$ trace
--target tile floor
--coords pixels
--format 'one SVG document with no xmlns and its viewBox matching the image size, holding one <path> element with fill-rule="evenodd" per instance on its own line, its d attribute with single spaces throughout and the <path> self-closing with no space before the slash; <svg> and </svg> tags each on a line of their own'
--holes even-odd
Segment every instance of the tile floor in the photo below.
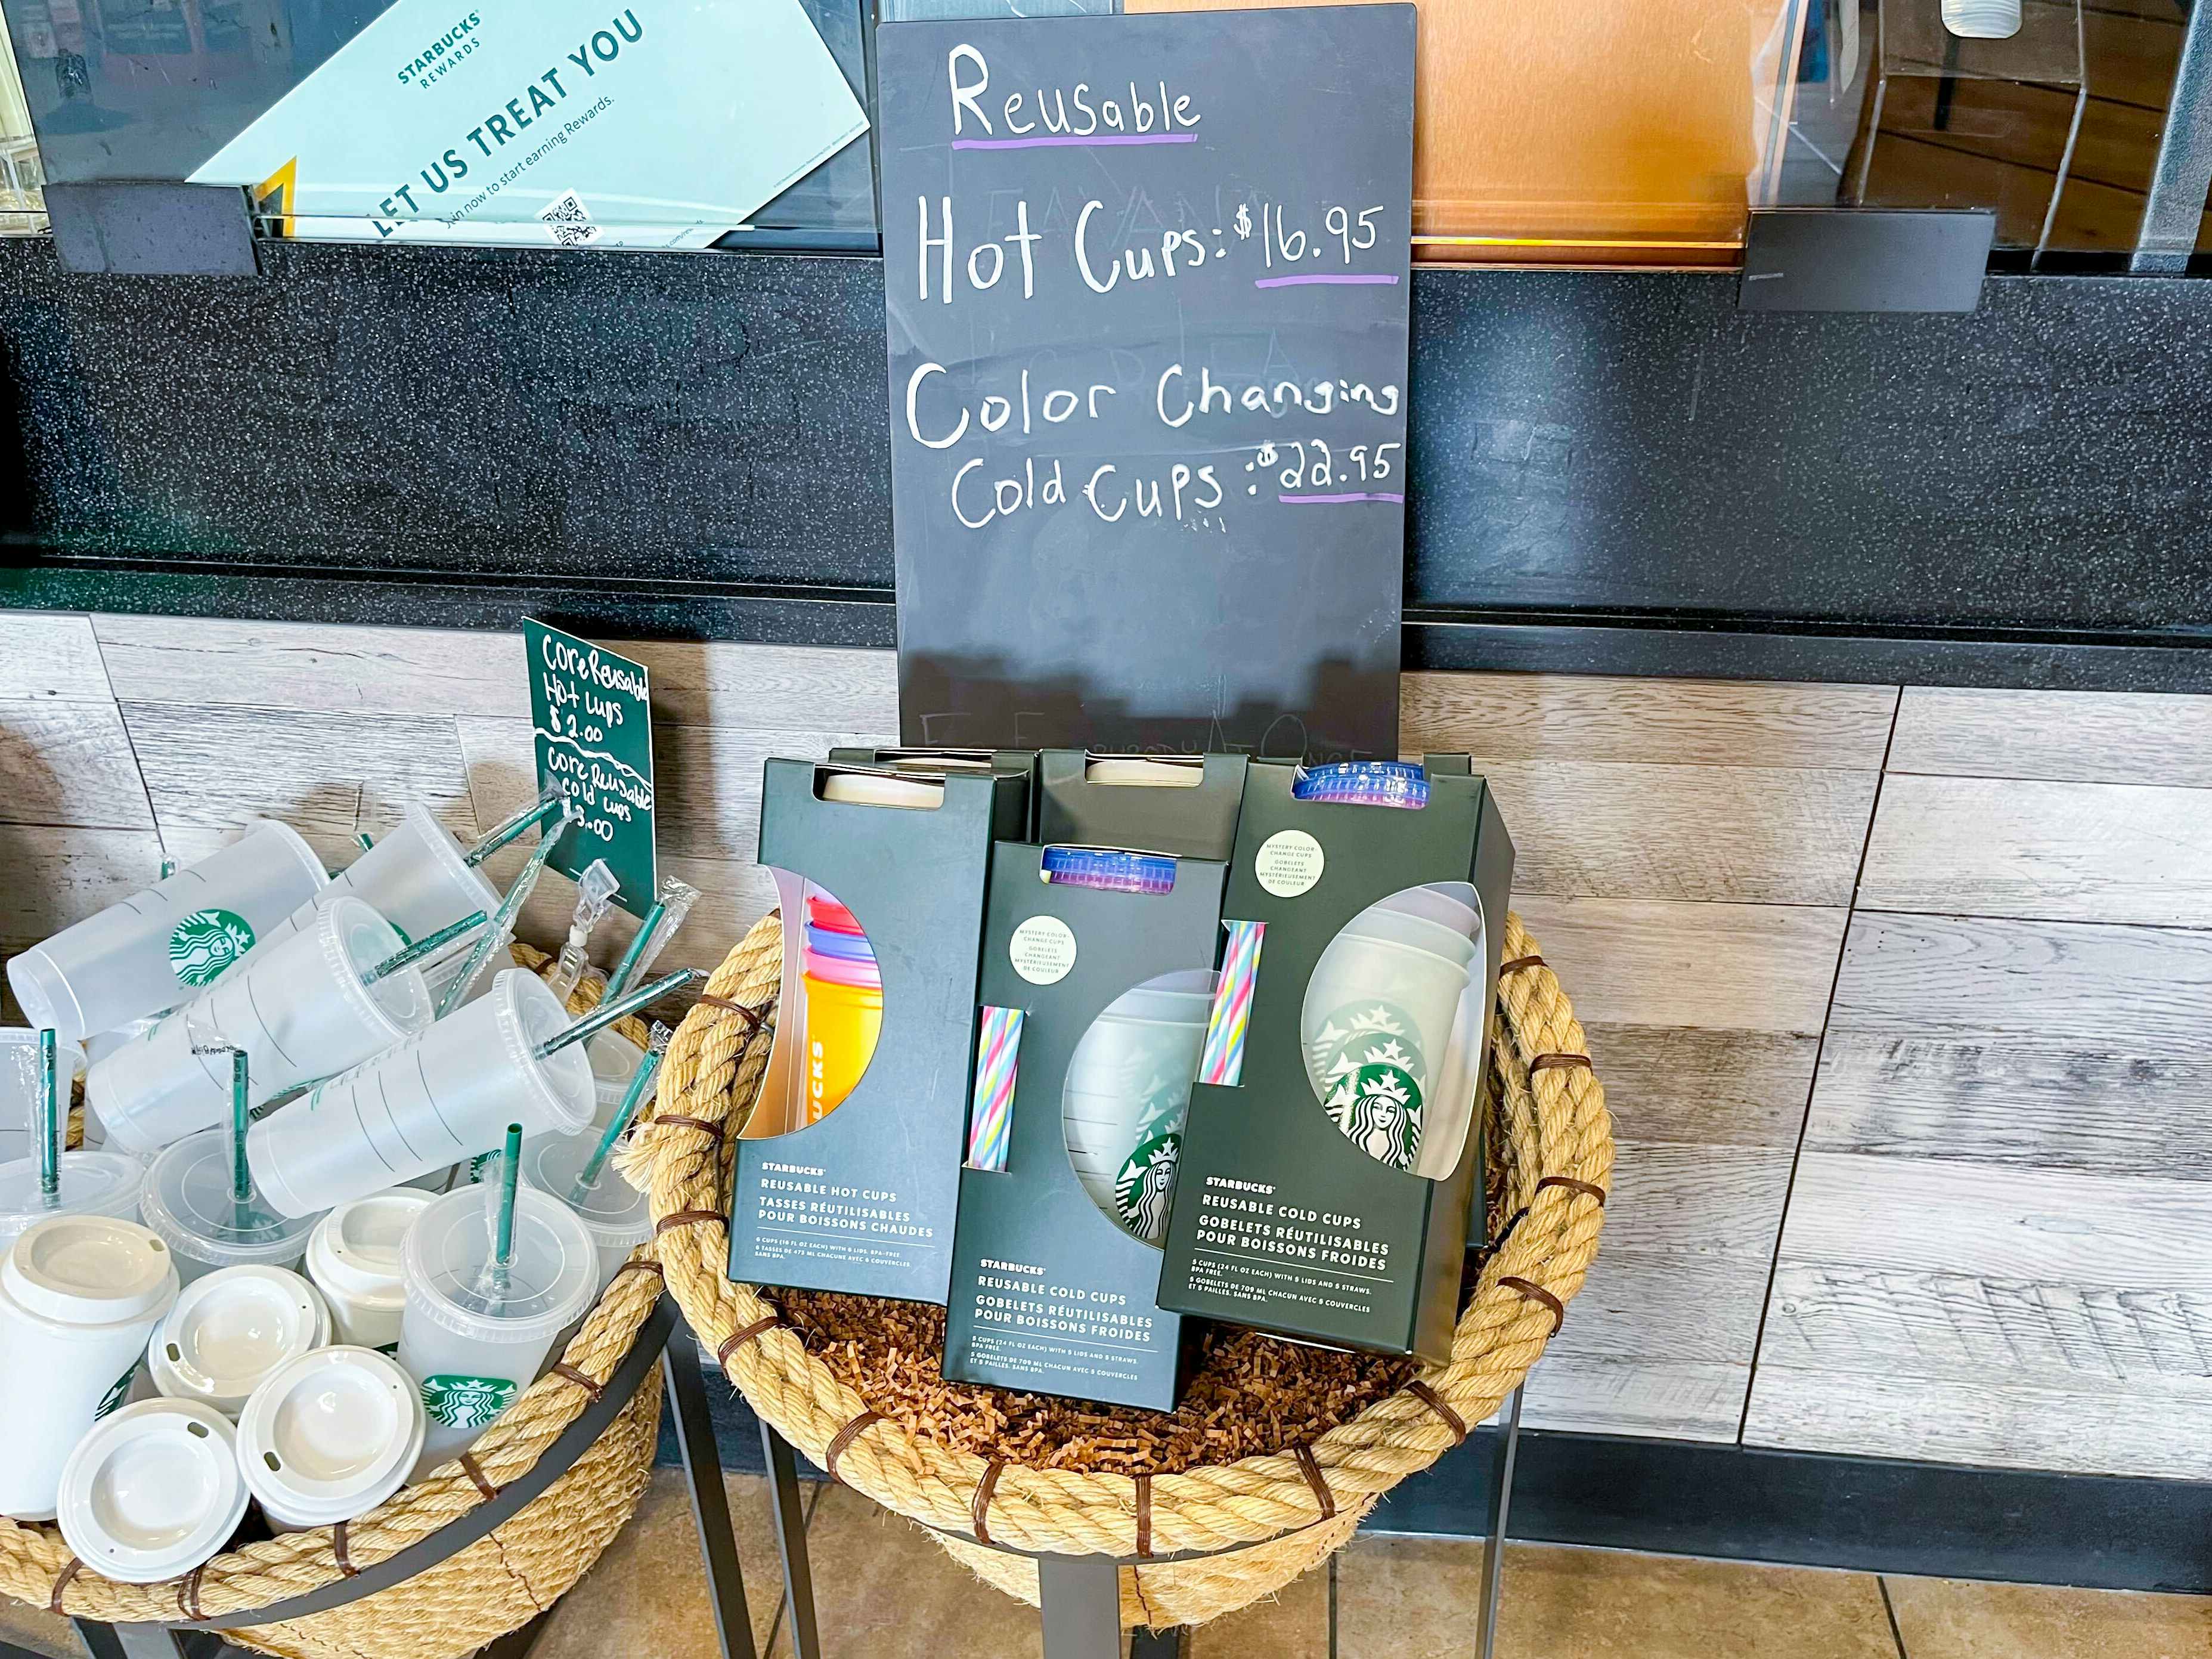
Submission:
<svg viewBox="0 0 2212 1659">
<path fill-rule="evenodd" d="M 1498 1652 L 1506 1659 L 2212 1659 L 2212 1599 L 1898 1577 L 1519 1545 L 1510 1549 Z M 1042 1659 L 1036 1614 L 972 1577 L 920 1532 L 845 1488 L 810 1488 L 810 1535 L 825 1659 Z M 1335 1565 L 1335 1644 L 1330 1642 L 1331 1573 L 1317 1569 L 1267 1602 L 1203 1627 L 1188 1647 L 1191 1659 L 1464 1659 L 1470 1651 L 1483 1547 L 1476 1542 L 1377 1538 L 1357 1540 Z M 631 1528 L 556 1612 L 532 1659 L 715 1659 L 714 1635 L 687 1499 L 677 1474 L 661 1471 Z M 734 1475 L 729 1484 L 756 1641 L 763 1659 L 793 1659 L 764 1480 Z M 0 1601 L 0 1641 L 74 1659 L 80 1654 L 60 1622 Z"/>
</svg>

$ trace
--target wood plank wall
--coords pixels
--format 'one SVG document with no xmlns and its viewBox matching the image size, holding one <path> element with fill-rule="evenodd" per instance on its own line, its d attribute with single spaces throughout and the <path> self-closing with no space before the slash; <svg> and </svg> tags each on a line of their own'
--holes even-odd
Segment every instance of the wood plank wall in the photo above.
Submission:
<svg viewBox="0 0 2212 1659">
<path fill-rule="evenodd" d="M 2108 1473 L 2212 1476 L 2212 1439 L 2177 1431 L 2212 1393 L 2212 699 L 1514 676 L 1412 675 L 1405 683 L 1405 749 L 1468 750 L 1497 787 L 1521 853 L 1515 903 L 1577 1000 L 1618 1118 L 1620 1164 L 1600 1266 L 1531 1388 L 1529 1420 L 1552 1427 Z M 258 812 L 285 817 L 336 866 L 417 794 L 465 836 L 505 816 L 529 789 L 530 750 L 521 643 L 509 635 L 0 612 L 0 952 L 39 939 Z M 761 757 L 888 737 L 896 721 L 890 654 L 781 647 L 624 646 L 652 665 L 666 861 L 708 893 L 668 959 L 712 963 L 769 902 L 752 855 Z M 527 933 L 548 939 L 566 924 L 566 884 L 550 878 L 525 915 Z"/>
</svg>

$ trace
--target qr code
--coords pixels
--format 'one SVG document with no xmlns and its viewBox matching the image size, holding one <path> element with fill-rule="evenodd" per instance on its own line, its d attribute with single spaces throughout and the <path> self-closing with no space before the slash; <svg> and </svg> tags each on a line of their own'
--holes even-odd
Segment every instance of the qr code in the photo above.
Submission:
<svg viewBox="0 0 2212 1659">
<path fill-rule="evenodd" d="M 544 208 L 538 216 L 550 227 L 556 244 L 563 247 L 586 246 L 599 240 L 602 233 L 577 192 L 572 189 Z"/>
</svg>

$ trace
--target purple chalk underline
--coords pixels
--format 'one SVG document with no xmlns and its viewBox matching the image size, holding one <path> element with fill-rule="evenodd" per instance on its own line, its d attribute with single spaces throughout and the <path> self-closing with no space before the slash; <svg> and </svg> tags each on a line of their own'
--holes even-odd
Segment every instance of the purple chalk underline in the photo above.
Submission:
<svg viewBox="0 0 2212 1659">
<path fill-rule="evenodd" d="M 1279 494 L 1279 501 L 1287 504 L 1335 504 L 1374 501 L 1402 504 L 1406 499 L 1402 493 L 1387 492 L 1355 492 L 1339 494 L 1307 495 Z"/>
<path fill-rule="evenodd" d="M 1258 289 L 1310 285 L 1395 285 L 1400 280 L 1395 274 L 1313 274 L 1255 279 L 1254 285 Z"/>
<path fill-rule="evenodd" d="M 951 149 L 994 150 L 1048 147 L 1121 146 L 1196 143 L 1195 134 L 1156 134 L 1105 136 L 1046 136 L 989 140 L 957 139 L 951 142 Z"/>
</svg>

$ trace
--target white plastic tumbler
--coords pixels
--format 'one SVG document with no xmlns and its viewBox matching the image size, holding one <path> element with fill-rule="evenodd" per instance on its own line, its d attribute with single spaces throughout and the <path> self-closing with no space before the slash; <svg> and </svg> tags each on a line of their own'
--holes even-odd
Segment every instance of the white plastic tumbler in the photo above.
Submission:
<svg viewBox="0 0 2212 1659">
<path fill-rule="evenodd" d="M 1474 946 L 1472 936 L 1449 927 L 1405 913 L 1377 906 L 1370 908 L 1348 923 L 1344 932 L 1399 943 L 1448 959 L 1464 969 L 1471 962 Z"/>
<path fill-rule="evenodd" d="M 64 1041 L 78 1041 L 185 1001 L 215 981 L 324 885 L 327 877 L 319 859 L 295 830 L 275 820 L 259 820 L 237 840 L 159 883 L 96 914 L 7 962 L 7 980 L 32 1026 L 54 1028 Z"/>
<path fill-rule="evenodd" d="M 59 1161 L 60 1191 L 51 1203 L 41 1193 L 40 1160 L 33 1157 L 0 1166 L 0 1249 L 40 1221 L 61 1215 L 103 1216 L 135 1222 L 138 1219 L 147 1168 L 141 1161 L 127 1154 L 104 1150 L 65 1152 Z"/>
<path fill-rule="evenodd" d="M 264 1200 L 286 1215 L 309 1215 L 499 1147 L 507 1123 L 520 1121 L 529 1133 L 577 1133 L 590 1125 L 597 1103 L 591 1067 L 580 1043 L 540 1057 L 534 1049 L 570 1024 L 565 1008 L 536 975 L 512 969 L 500 973 L 489 993 L 404 1042 L 277 1109 L 252 1126 L 247 1142 L 252 1176 Z"/>
<path fill-rule="evenodd" d="M 399 1490 L 421 1453 L 426 1422 L 415 1382 L 385 1353 L 351 1345 L 329 1347 L 295 1358 L 270 1373 L 249 1400 L 237 1424 L 237 1458 L 247 1486 L 272 1526 L 283 1531 L 329 1526 L 359 1517 Z"/>
<path fill-rule="evenodd" d="M 1325 949 L 1309 981 L 1302 1012 L 1301 1033 L 1310 1077 L 1324 1095 L 1334 1082 L 1330 1068 L 1342 1062 L 1351 1044 L 1363 1060 L 1385 1056 L 1397 1063 L 1425 1093 L 1440 1080 L 1459 1003 L 1470 979 L 1467 966 L 1418 948 L 1346 929 Z"/>
<path fill-rule="evenodd" d="M 507 1296 L 495 1304 L 480 1293 L 494 1245 L 485 1191 L 472 1188 L 440 1198 L 422 1214 L 402 1245 L 406 1301 L 398 1360 L 417 1383 L 428 1425 L 416 1474 L 425 1473 L 466 1446 L 537 1378 L 556 1334 L 584 1315 L 599 1287 L 599 1249 L 582 1221 L 562 1202 L 527 1187 L 518 1189 Z"/>
<path fill-rule="evenodd" d="M 241 1205 L 233 1193 L 231 1130 L 218 1127 L 191 1135 L 165 1150 L 150 1165 L 140 1201 L 140 1218 L 170 1249 L 182 1282 L 187 1285 L 222 1270 L 246 1266 L 291 1269 L 300 1265 L 319 1215 L 295 1218 L 276 1212 L 256 1193 Z"/>
<path fill-rule="evenodd" d="M 1397 911 L 1443 925 L 1464 937 L 1474 938 L 1480 930 L 1479 910 L 1455 895 L 1462 891 L 1472 895 L 1472 887 L 1466 884 L 1434 884 L 1401 890 L 1370 908 Z"/>
<path fill-rule="evenodd" d="M 633 1187 L 610 1165 L 604 1167 L 595 1185 L 580 1197 L 574 1191 L 576 1178 L 596 1150 L 597 1137 L 588 1134 L 542 1138 L 525 1144 L 520 1176 L 528 1185 L 567 1205 L 578 1216 L 593 1239 L 599 1258 L 594 1292 L 603 1289 L 636 1248 L 652 1237 L 653 1224 L 647 1196 Z"/>
<path fill-rule="evenodd" d="M 177 1298 L 178 1282 L 167 1249 L 149 1230 L 114 1218 L 74 1214 L 41 1221 L 15 1239 L 0 1262 L 0 1423 L 5 1425 L 9 1450 L 0 1460 L 0 1515 L 18 1520 L 52 1519 L 64 1462 L 88 1428 L 125 1401 L 153 1328 Z"/>
<path fill-rule="evenodd" d="M 424 939 L 479 910 L 488 916 L 499 906 L 501 892 L 479 868 L 468 865 L 459 843 L 423 802 L 409 804 L 400 822 L 266 936 L 259 949 L 313 926 L 318 909 L 344 895 L 362 900 L 403 933 L 407 943 Z M 465 935 L 430 959 L 432 964 L 442 963 L 450 954 L 465 954 L 475 939 Z"/>
<path fill-rule="evenodd" d="M 421 972 L 411 965 L 371 983 L 364 976 L 405 945 L 398 932 L 361 900 L 341 896 L 316 913 L 312 927 L 273 945 L 193 1002 L 93 1066 L 86 1092 L 112 1144 L 146 1156 L 196 1131 L 228 1121 L 232 1103 L 232 1057 L 226 1048 L 244 1049 L 249 1060 L 250 1105 L 259 1105 L 315 1079 L 342 1073 L 428 1026 L 433 1006 Z"/>
<path fill-rule="evenodd" d="M 398 1345 L 404 1305 L 401 1243 L 414 1222 L 436 1195 L 410 1188 L 398 1188 L 351 1201 L 331 1210 L 315 1225 L 307 1247 L 304 1268 L 331 1308 L 336 1340 L 343 1344 L 389 1352 Z"/>
<path fill-rule="evenodd" d="M 223 1415 L 198 1402 L 158 1398 L 124 1407 L 93 1429 L 69 1455 L 58 1491 L 58 1523 L 64 1540 L 76 1557 L 102 1576 L 125 1583 L 155 1583 L 179 1577 L 217 1554 L 243 1519 L 249 1496 L 238 1464 L 233 1426 Z"/>
<path fill-rule="evenodd" d="M 222 1269 L 187 1284 L 149 1340 L 149 1372 L 157 1392 L 163 1397 L 194 1401 L 234 1420 L 264 1378 L 289 1360 L 329 1345 L 331 1334 L 330 1310 L 315 1288 L 300 1274 L 278 1268 L 250 1266 Z"/>
</svg>

